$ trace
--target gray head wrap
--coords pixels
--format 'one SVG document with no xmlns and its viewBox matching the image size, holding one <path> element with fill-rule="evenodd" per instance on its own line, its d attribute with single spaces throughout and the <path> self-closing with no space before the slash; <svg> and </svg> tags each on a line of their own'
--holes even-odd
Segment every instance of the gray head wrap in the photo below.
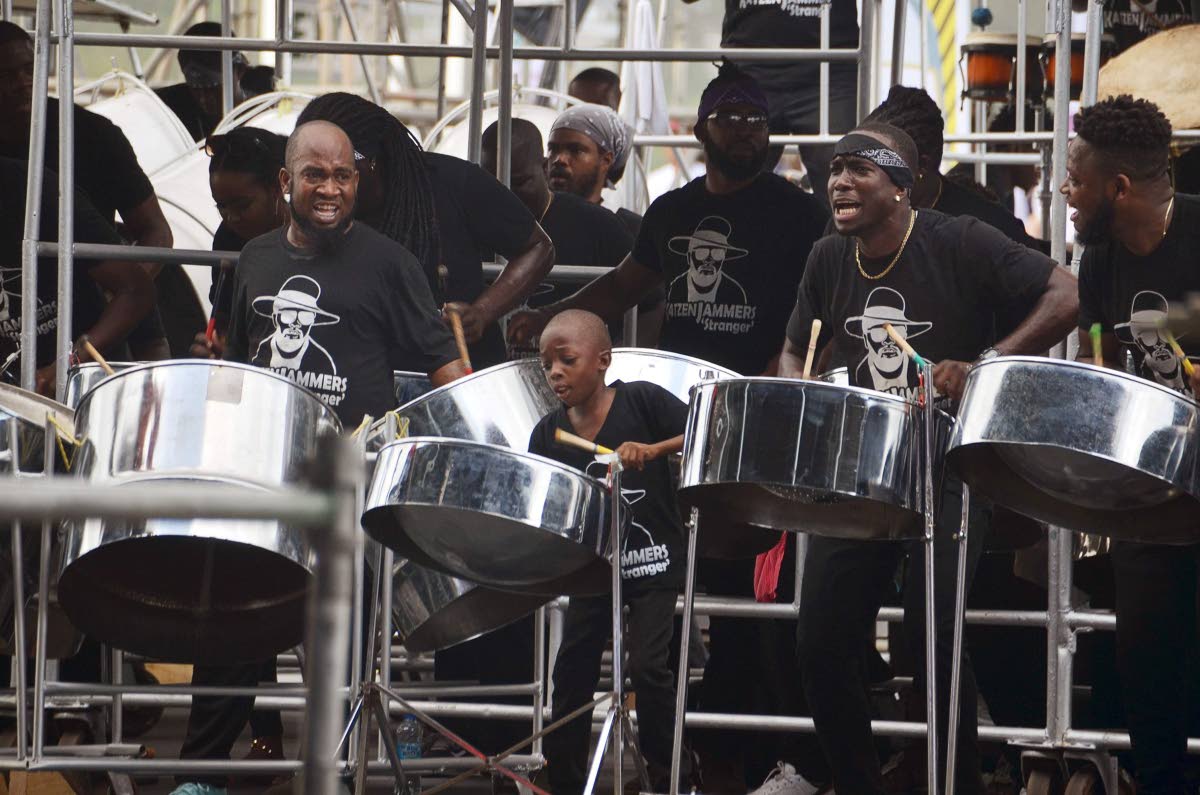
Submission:
<svg viewBox="0 0 1200 795">
<path fill-rule="evenodd" d="M 613 188 L 622 176 L 631 150 L 632 138 L 632 131 L 614 110 L 606 106 L 586 103 L 570 107 L 558 116 L 551 127 L 550 134 L 559 129 L 567 129 L 584 134 L 594 142 L 600 150 L 612 153 L 613 161 L 607 176 L 606 187 Z"/>
</svg>

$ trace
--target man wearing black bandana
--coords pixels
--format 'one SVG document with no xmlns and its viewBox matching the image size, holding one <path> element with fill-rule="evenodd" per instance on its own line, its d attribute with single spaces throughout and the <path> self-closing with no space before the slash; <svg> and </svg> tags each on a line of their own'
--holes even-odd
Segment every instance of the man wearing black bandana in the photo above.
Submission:
<svg viewBox="0 0 1200 795">
<path fill-rule="evenodd" d="M 865 124 L 837 144 L 827 188 L 838 235 L 822 239 L 813 248 L 798 293 L 780 361 L 781 376 L 800 377 L 814 319 L 823 320 L 819 345 L 832 343 L 834 363 L 848 366 L 852 383 L 915 400 L 918 374 L 888 337 L 884 324 L 889 324 L 934 364 L 933 384 L 942 396 L 959 399 L 972 361 L 1001 354 L 1041 354 L 1071 330 L 1078 304 L 1074 277 L 1040 253 L 1015 243 L 996 230 L 970 217 L 952 218 L 932 210 L 915 211 L 909 202 L 917 147 L 903 131 L 885 124 Z M 868 795 L 885 791 L 871 734 L 862 651 L 900 560 L 911 552 L 919 562 L 921 544 L 853 541 L 813 536 L 808 547 L 800 603 L 798 649 L 805 690 L 836 791 Z M 956 547 L 952 539 L 961 511 L 961 484 L 947 477 L 942 486 L 935 547 L 939 727 L 947 724 Z M 969 660 L 964 660 L 956 791 L 976 794 L 982 787 L 977 739 L 976 690 Z M 919 664 L 923 642 L 923 566 L 909 565 L 904 598 L 906 636 Z M 1012 333 L 988 349 L 994 309 L 1000 303 L 1022 302 L 1031 309 Z M 970 577 L 982 551 L 989 507 L 973 498 L 968 573 Z M 944 763 L 946 737 L 938 737 Z"/>
</svg>

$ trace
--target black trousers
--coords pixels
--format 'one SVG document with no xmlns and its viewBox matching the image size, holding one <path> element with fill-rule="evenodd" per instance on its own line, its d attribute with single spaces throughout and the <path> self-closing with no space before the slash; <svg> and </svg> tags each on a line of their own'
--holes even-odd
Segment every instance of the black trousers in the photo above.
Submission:
<svg viewBox="0 0 1200 795">
<path fill-rule="evenodd" d="M 629 654 L 628 672 L 637 700 L 639 746 L 653 779 L 664 781 L 669 774 L 674 727 L 675 674 L 669 662 L 677 592 L 673 590 L 650 590 L 624 599 L 629 608 L 625 645 Z M 600 678 L 601 657 L 611 634 L 611 600 L 607 597 L 571 598 L 564 620 L 563 638 L 554 667 L 553 721 L 591 701 Z M 592 715 L 587 712 L 546 737 L 544 744 L 552 795 L 579 795 L 586 783 Z"/>
<path fill-rule="evenodd" d="M 1197 652 L 1197 582 L 1200 571 L 1200 545 L 1170 546 L 1114 542 L 1112 561 L 1116 584 L 1116 649 L 1123 701 L 1130 734 L 1139 795 L 1159 795 L 1195 792 L 1195 783 L 1186 784 L 1186 741 L 1195 709 L 1196 684 L 1194 675 Z"/>
<path fill-rule="evenodd" d="M 249 721 L 255 737 L 281 737 L 284 732 L 279 711 L 254 711 L 254 697 L 194 697 L 190 711 L 186 735 L 180 753 L 180 759 L 229 759 L 233 747 Z M 192 684 L 199 686 L 252 687 L 262 682 L 276 682 L 276 658 L 261 663 L 226 667 L 194 666 Z M 180 777 L 179 781 L 193 781 L 223 786 L 226 780 L 224 776 L 212 777 L 191 775 Z"/>
<path fill-rule="evenodd" d="M 917 687 L 923 690 L 924 654 L 924 542 L 854 541 L 813 536 L 809 542 L 802 585 L 797 645 L 804 688 L 823 751 L 830 765 L 835 791 L 862 795 L 884 794 L 880 764 L 872 737 L 864 649 L 872 640 L 877 613 L 893 584 L 896 566 L 907 554 L 909 563 L 903 602 L 905 610 L 905 635 L 913 659 L 918 662 Z M 961 519 L 961 483 L 947 479 L 942 495 L 935 536 L 935 607 L 937 639 L 939 779 L 944 777 L 953 623 L 954 585 L 958 545 L 951 539 Z M 982 791 L 977 733 L 976 682 L 965 650 L 962 668 L 956 791 L 968 795 Z M 981 555 L 991 507 L 973 496 L 968 552 L 968 585 Z"/>
</svg>

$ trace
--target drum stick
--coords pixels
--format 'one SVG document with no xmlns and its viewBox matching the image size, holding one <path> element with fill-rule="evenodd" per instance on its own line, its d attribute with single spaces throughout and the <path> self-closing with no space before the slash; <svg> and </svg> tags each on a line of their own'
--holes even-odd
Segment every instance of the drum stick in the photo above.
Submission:
<svg viewBox="0 0 1200 795">
<path fill-rule="evenodd" d="M 804 366 L 802 376 L 805 380 L 809 379 L 817 345 L 818 340 L 822 325 L 822 321 L 819 318 L 812 321 L 810 337 Z"/>
<path fill-rule="evenodd" d="M 79 339 L 79 344 L 88 354 L 90 358 L 99 364 L 106 374 L 113 375 L 116 373 L 106 360 L 94 346 L 86 334 Z"/>
<path fill-rule="evenodd" d="M 1172 332 L 1168 329 L 1164 327 L 1162 330 L 1168 343 L 1181 362 L 1186 374 L 1190 377 L 1195 373 L 1195 367 L 1187 357 Z"/>
<path fill-rule="evenodd" d="M 468 374 L 473 372 L 460 315 L 455 309 L 447 309 L 447 313 L 449 318 L 452 331 L 459 351 L 460 357 Z"/>
<path fill-rule="evenodd" d="M 576 448 L 590 453 L 604 455 L 612 454 L 614 451 L 608 448 L 561 429 L 555 429 L 555 441 L 559 444 Z"/>
<path fill-rule="evenodd" d="M 1102 367 L 1104 366 L 1102 343 L 1102 328 L 1101 323 L 1097 322 L 1092 324 L 1089 330 L 1089 334 L 1092 346 L 1093 362 L 1095 366 Z"/>
<path fill-rule="evenodd" d="M 890 323 L 884 325 L 885 330 L 892 340 L 919 366 L 925 366 L 926 362 L 912 347 L 904 338 L 899 335 Z"/>
</svg>

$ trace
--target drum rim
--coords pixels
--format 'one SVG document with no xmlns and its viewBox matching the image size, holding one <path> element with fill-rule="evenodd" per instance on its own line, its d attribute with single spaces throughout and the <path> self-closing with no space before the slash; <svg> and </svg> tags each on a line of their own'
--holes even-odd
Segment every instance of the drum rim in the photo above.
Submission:
<svg viewBox="0 0 1200 795">
<path fill-rule="evenodd" d="M 728 380 L 728 377 L 737 378 L 743 377 L 741 374 L 710 361 L 687 355 L 659 349 L 636 347 L 616 347 L 610 352 L 615 356 L 619 354 L 626 354 L 665 359 L 675 362 L 682 362 L 702 367 L 707 367 L 726 375 L 727 379 L 710 379 L 714 380 Z"/>
<path fill-rule="evenodd" d="M 1194 410 L 1200 410 L 1200 404 L 1195 399 L 1167 387 L 1144 378 L 1111 368 L 1098 366 L 1089 362 L 1025 355 L 1013 355 L 996 357 L 978 363 L 973 366 L 969 377 L 977 370 L 1001 364 L 1028 364 L 1038 366 L 1067 366 L 1097 375 L 1117 378 L 1140 386 L 1152 388 L 1189 406 Z"/>
<path fill-rule="evenodd" d="M 753 376 L 728 379 L 709 379 L 700 382 L 691 387 L 690 392 L 694 400 L 696 390 L 700 388 L 715 385 L 731 385 L 739 383 L 780 383 L 797 384 L 822 389 L 831 389 L 837 391 L 853 393 L 874 399 L 881 399 L 892 402 L 910 409 L 914 409 L 918 407 L 916 402 L 899 396 L 860 386 L 850 384 L 846 385 L 817 380 L 813 378 L 808 379 L 760 376 Z"/>
<path fill-rule="evenodd" d="M 486 375 L 506 369 L 516 369 L 536 365 L 540 368 L 540 361 L 533 359 L 517 359 L 497 364 L 474 372 L 431 390 L 396 408 L 395 411 L 402 411 L 420 402 L 430 400 L 445 393 L 451 389 L 477 380 Z"/>
<path fill-rule="evenodd" d="M 532 459 L 537 462 L 549 465 L 553 468 L 573 476 L 578 476 L 594 483 L 607 492 L 609 487 L 603 480 L 562 462 L 534 453 L 492 443 L 446 437 L 426 436 L 414 436 L 390 441 L 377 451 L 380 459 L 390 447 L 400 446 L 433 445 L 477 449 L 481 448 L 513 455 L 522 458 Z"/>
<path fill-rule="evenodd" d="M 313 392 L 288 378 L 267 368 L 245 363 L 223 360 L 199 359 L 170 359 L 144 363 L 117 372 L 101 381 L 83 395 L 75 411 L 76 416 L 83 413 L 84 407 L 97 391 L 108 386 L 119 379 L 151 369 L 166 368 L 178 366 L 228 367 L 269 377 L 295 389 L 317 404 L 320 408 L 341 432 L 342 424 L 333 409 Z"/>
<path fill-rule="evenodd" d="M 978 46 L 1011 46 L 1015 49 L 1020 41 L 1016 33 L 1000 33 L 981 31 L 974 31 L 966 35 L 960 48 L 961 52 L 972 52 L 967 47 Z M 1041 43 L 1042 39 L 1035 35 L 1026 34 L 1026 47 L 1034 47 Z"/>
<path fill-rule="evenodd" d="M 1047 33 L 1041 38 L 1040 43 L 1043 48 L 1049 49 L 1046 45 L 1053 45 L 1056 49 L 1058 36 L 1054 33 Z M 1103 32 L 1100 39 L 1101 44 L 1111 44 L 1115 46 L 1116 42 L 1116 38 L 1114 34 L 1107 32 Z M 1079 32 L 1073 32 L 1071 36 L 1072 43 L 1079 41 L 1086 41 L 1086 34 Z"/>
</svg>

